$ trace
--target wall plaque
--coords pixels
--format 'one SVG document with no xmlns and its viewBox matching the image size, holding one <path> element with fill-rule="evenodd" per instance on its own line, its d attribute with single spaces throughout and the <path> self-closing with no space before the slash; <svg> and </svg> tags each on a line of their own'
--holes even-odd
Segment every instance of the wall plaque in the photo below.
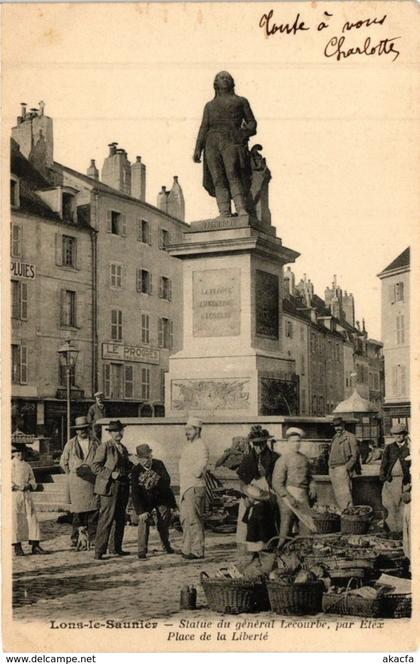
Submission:
<svg viewBox="0 0 420 664">
<path fill-rule="evenodd" d="M 279 339 L 279 280 L 277 275 L 260 270 L 256 270 L 256 283 L 255 287 L 256 303 L 256 334 L 260 336 L 269 337 L 275 339 Z"/>
<path fill-rule="evenodd" d="M 188 411 L 193 410 L 246 410 L 249 408 L 249 378 L 240 379 L 193 379 L 173 380 L 171 384 L 172 400 L 172 408 L 176 410 Z"/>
<path fill-rule="evenodd" d="M 240 334 L 240 269 L 213 269 L 211 270 L 197 271 L 193 272 L 193 337 L 211 337 L 234 336 Z"/>
</svg>

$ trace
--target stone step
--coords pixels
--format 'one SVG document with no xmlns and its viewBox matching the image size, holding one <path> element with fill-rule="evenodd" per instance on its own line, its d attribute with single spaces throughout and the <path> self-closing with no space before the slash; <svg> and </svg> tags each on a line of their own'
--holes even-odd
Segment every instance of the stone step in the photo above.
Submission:
<svg viewBox="0 0 420 664">
<path fill-rule="evenodd" d="M 57 492 L 62 492 L 66 491 L 67 483 L 68 482 L 61 482 L 57 483 L 53 482 L 54 483 L 44 483 L 40 486 L 42 487 L 40 491 L 38 492 L 43 493 Z"/>
<path fill-rule="evenodd" d="M 36 512 L 57 512 L 62 513 L 60 512 L 70 511 L 70 505 L 63 502 L 54 503 L 54 502 L 49 503 L 45 502 L 36 502 Z"/>
<path fill-rule="evenodd" d="M 37 504 L 44 503 L 66 503 L 68 498 L 67 493 L 60 491 L 53 492 L 36 492 L 32 493 L 32 497 L 34 504 L 39 505 Z"/>
</svg>

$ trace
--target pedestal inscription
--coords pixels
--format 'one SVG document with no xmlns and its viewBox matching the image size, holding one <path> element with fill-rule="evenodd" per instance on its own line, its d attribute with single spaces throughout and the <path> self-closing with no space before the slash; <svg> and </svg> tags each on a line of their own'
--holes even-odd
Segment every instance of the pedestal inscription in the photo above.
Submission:
<svg viewBox="0 0 420 664">
<path fill-rule="evenodd" d="M 194 410 L 247 410 L 249 407 L 249 379 L 219 379 L 197 380 L 192 379 L 190 380 L 174 380 L 171 382 L 172 394 L 172 409 L 177 410 L 187 411 Z"/>
<path fill-rule="evenodd" d="M 235 336 L 240 334 L 240 269 L 214 269 L 193 272 L 193 336 L 198 337 L 210 337 Z"/>
<path fill-rule="evenodd" d="M 277 275 L 260 270 L 256 270 L 256 282 L 255 286 L 256 292 L 256 335 L 268 337 L 275 339 L 279 339 L 279 281 Z"/>
</svg>

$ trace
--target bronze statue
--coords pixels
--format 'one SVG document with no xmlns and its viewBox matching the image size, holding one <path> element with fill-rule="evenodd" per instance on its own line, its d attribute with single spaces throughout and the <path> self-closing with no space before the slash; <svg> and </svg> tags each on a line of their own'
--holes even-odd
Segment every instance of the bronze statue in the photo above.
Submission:
<svg viewBox="0 0 420 664">
<path fill-rule="evenodd" d="M 205 105 L 202 121 L 198 135 L 193 158 L 194 162 L 200 163 L 203 152 L 203 185 L 210 195 L 216 197 L 220 216 L 231 216 L 231 200 L 233 199 L 238 216 L 254 212 L 250 192 L 252 175 L 250 154 L 248 148 L 248 139 L 256 133 L 257 124 L 248 100 L 235 94 L 233 77 L 227 72 L 223 71 L 217 74 L 214 81 L 215 97 Z"/>
</svg>

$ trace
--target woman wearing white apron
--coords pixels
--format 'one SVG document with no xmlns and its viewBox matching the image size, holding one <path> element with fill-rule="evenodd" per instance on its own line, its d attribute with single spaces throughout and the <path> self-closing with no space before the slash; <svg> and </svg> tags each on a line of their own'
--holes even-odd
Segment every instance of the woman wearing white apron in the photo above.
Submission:
<svg viewBox="0 0 420 664">
<path fill-rule="evenodd" d="M 46 554 L 47 552 L 42 549 L 39 543 L 40 537 L 40 529 L 33 502 L 30 492 L 36 489 L 37 485 L 31 466 L 23 460 L 23 449 L 13 445 L 12 450 L 12 466 L 11 470 L 12 480 L 12 542 L 16 556 L 23 556 L 22 542 L 28 541 L 32 546 L 32 554 Z"/>
</svg>

